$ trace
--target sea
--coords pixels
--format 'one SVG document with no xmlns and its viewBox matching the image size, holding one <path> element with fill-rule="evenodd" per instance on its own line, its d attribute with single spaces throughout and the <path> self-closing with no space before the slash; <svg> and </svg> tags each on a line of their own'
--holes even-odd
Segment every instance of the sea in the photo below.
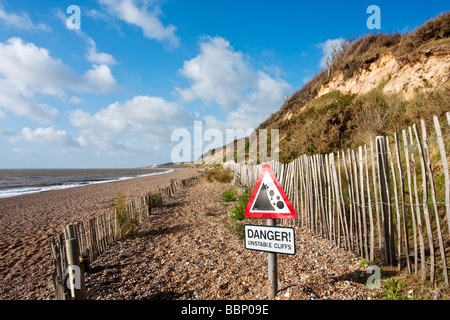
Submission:
<svg viewBox="0 0 450 320">
<path fill-rule="evenodd" d="M 5 198 L 34 193 L 85 186 L 86 185 L 104 183 L 142 177 L 167 173 L 174 171 L 166 168 L 136 168 L 132 169 L 0 169 L 0 198 Z"/>
</svg>

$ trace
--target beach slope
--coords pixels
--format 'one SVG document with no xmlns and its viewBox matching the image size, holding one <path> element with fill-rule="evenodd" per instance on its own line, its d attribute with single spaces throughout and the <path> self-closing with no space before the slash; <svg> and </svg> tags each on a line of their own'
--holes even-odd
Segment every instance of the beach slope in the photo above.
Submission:
<svg viewBox="0 0 450 320">
<path fill-rule="evenodd" d="M 51 256 L 48 241 L 62 230 L 67 223 L 78 221 L 111 208 L 119 190 L 130 199 L 141 197 L 148 191 L 168 186 L 171 179 L 182 179 L 196 174 L 197 170 L 189 169 L 171 169 L 175 171 L 169 173 L 106 183 L 89 185 L 67 189 L 31 194 L 9 198 L 0 199 L 0 299 L 45 299 L 50 298 L 54 291 L 50 281 L 51 265 Z"/>
</svg>

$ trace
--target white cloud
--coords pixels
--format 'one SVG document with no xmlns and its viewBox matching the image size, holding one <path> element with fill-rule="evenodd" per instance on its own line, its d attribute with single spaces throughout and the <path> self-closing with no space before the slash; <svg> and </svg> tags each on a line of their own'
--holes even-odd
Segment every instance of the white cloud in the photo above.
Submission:
<svg viewBox="0 0 450 320">
<path fill-rule="evenodd" d="M 79 147 L 83 147 L 83 148 L 88 146 L 88 143 L 86 139 L 81 135 L 76 139 L 77 143 L 81 146 Z"/>
<path fill-rule="evenodd" d="M 12 151 L 17 154 L 21 156 L 28 156 L 35 155 L 35 153 L 29 149 L 26 149 L 14 147 L 13 149 L 12 147 Z"/>
<path fill-rule="evenodd" d="M 94 64 L 107 65 L 112 65 L 117 63 L 113 56 L 107 53 L 97 51 L 97 47 L 96 43 L 92 38 L 87 35 L 80 29 L 74 29 L 70 31 L 79 36 L 86 42 L 87 46 L 87 51 L 85 55 L 86 59 L 90 62 Z M 55 14 L 56 18 L 58 18 L 63 26 L 66 26 L 67 19 L 67 15 L 62 11 L 60 9 L 56 9 Z M 91 10 L 91 11 L 96 12 L 95 10 Z M 93 17 L 90 13 L 89 16 Z"/>
<path fill-rule="evenodd" d="M 287 82 L 280 78 L 274 78 L 264 72 L 253 69 L 247 61 L 243 52 L 235 51 L 228 41 L 220 37 L 207 37 L 200 44 L 200 54 L 194 58 L 184 63 L 180 73 L 191 81 L 191 86 L 184 89 L 176 88 L 184 102 L 199 99 L 208 106 L 215 103 L 227 114 L 226 121 L 221 122 L 225 128 L 238 128 L 247 129 L 256 127 L 282 106 L 285 97 L 291 88 Z M 213 117 L 208 117 L 206 122 L 213 123 Z"/>
<path fill-rule="evenodd" d="M 110 105 L 94 114 L 78 109 L 70 113 L 70 119 L 71 124 L 81 129 L 84 144 L 103 149 L 113 149 L 119 145 L 123 147 L 130 146 L 127 141 L 128 138 L 140 142 L 143 148 L 145 144 L 152 143 L 158 141 L 170 142 L 170 132 L 179 126 L 192 125 L 193 119 L 191 115 L 181 106 L 175 103 L 168 102 L 162 98 L 158 97 L 142 96 L 137 96 L 132 99 L 121 103 L 117 102 Z"/>
<path fill-rule="evenodd" d="M 154 7 L 153 10 L 149 10 L 148 1 L 122 0 L 97 0 L 107 8 L 107 11 L 122 20 L 130 24 L 137 26 L 142 29 L 145 37 L 161 41 L 167 41 L 173 47 L 178 47 L 180 42 L 178 37 L 175 35 L 176 27 L 170 24 L 165 27 L 158 17 L 161 13 L 159 7 Z"/>
<path fill-rule="evenodd" d="M 4 79 L 0 78 L 0 114 L 1 112 L 6 119 L 6 112 L 10 112 L 20 116 L 24 116 L 36 121 L 43 123 L 48 123 L 59 114 L 58 110 L 36 100 L 33 93 L 26 90 L 23 91 L 18 88 Z M 2 107 L 5 112 L 4 113 Z"/>
<path fill-rule="evenodd" d="M 259 124 L 267 119 L 271 114 L 279 109 L 283 103 L 284 98 L 291 88 L 288 83 L 281 79 L 273 79 L 268 75 L 260 71 L 258 74 L 258 80 L 254 90 L 251 94 L 245 97 L 239 104 L 237 109 L 228 114 L 225 124 L 228 128 L 234 128 L 251 129 L 256 128 Z"/>
<path fill-rule="evenodd" d="M 59 112 L 55 109 L 36 100 L 36 95 L 47 95 L 65 98 L 67 91 L 73 91 L 77 93 L 100 93 L 112 91 L 117 85 L 109 67 L 105 65 L 95 65 L 83 75 L 79 75 L 73 70 L 67 66 L 59 59 L 51 57 L 47 49 L 38 47 L 31 43 L 27 43 L 19 38 L 9 38 L 6 43 L 0 42 L 0 84 L 0 108 L 18 115 L 25 116 L 38 121 L 47 122 L 54 118 Z"/>
<path fill-rule="evenodd" d="M 73 70 L 67 66 L 59 59 L 51 57 L 47 49 L 38 47 L 31 43 L 27 43 L 19 38 L 11 38 L 5 43 L 0 43 L 0 71 L 0 75 L 7 79 L 10 83 L 15 85 L 22 89 L 32 89 L 48 95 L 53 95 L 61 97 L 65 95 L 65 90 L 71 89 L 77 92 L 95 92 L 114 89 L 115 81 L 108 66 L 104 65 L 95 65 L 82 76 L 79 75 Z"/>
<path fill-rule="evenodd" d="M 102 52 L 97 52 L 96 43 L 89 37 L 87 37 L 88 49 L 88 53 L 87 51 L 86 58 L 91 62 L 97 64 L 109 65 L 116 64 L 116 62 L 112 55 Z"/>
<path fill-rule="evenodd" d="M 327 61 L 331 58 L 332 54 L 332 52 L 338 50 L 340 47 L 341 43 L 345 41 L 341 36 L 340 38 L 334 39 L 329 39 L 324 42 L 317 45 L 321 50 L 322 48 L 323 55 L 320 61 L 320 67 L 322 68 L 326 68 L 327 66 Z"/>
<path fill-rule="evenodd" d="M 235 106 L 236 102 L 240 100 L 244 90 L 250 86 L 257 80 L 257 76 L 253 70 L 247 64 L 242 53 L 234 51 L 229 42 L 220 37 L 207 37 L 204 41 L 200 43 L 200 54 L 194 58 L 185 62 L 180 72 L 184 76 L 189 79 L 192 83 L 191 87 L 186 89 L 175 88 L 185 101 L 191 101 L 197 98 L 201 99 L 205 104 L 217 103 L 224 110 L 230 110 Z"/>
<path fill-rule="evenodd" d="M 36 30 L 49 31 L 50 29 L 49 27 L 42 23 L 35 25 L 26 13 L 16 14 L 17 13 L 6 12 L 2 4 L 0 2 L 0 22 L 3 22 L 6 26 L 24 30 Z"/>
<path fill-rule="evenodd" d="M 111 72 L 111 69 L 106 65 L 94 65 L 93 68 L 88 70 L 82 78 L 82 82 L 77 84 L 76 89 L 81 92 L 99 92 L 104 93 L 112 91 L 117 86 L 116 81 Z"/>
<path fill-rule="evenodd" d="M 80 145 L 76 140 L 72 139 L 68 133 L 64 130 L 57 130 L 51 127 L 44 128 L 40 127 L 34 130 L 28 127 L 22 128 L 21 135 L 11 138 L 9 142 L 14 143 L 21 141 L 24 141 L 31 144 L 47 144 L 59 146 L 64 147 L 76 147 Z"/>
<path fill-rule="evenodd" d="M 84 102 L 85 102 L 82 98 L 75 96 L 71 96 L 68 101 L 71 103 L 76 104 L 80 104 Z"/>
</svg>

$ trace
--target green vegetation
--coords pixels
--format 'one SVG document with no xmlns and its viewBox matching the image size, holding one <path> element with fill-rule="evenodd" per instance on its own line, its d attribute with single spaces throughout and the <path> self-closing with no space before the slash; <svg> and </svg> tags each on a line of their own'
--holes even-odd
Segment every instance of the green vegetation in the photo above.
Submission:
<svg viewBox="0 0 450 320">
<path fill-rule="evenodd" d="M 406 282 L 394 279 L 395 278 L 390 278 L 385 281 L 383 290 L 384 292 L 384 299 L 387 300 L 406 300 L 409 298 L 403 294 L 402 291 L 406 284 Z"/>
<path fill-rule="evenodd" d="M 449 80 L 438 88 L 430 88 L 431 84 L 426 78 L 422 77 L 423 87 L 431 90 L 426 92 L 418 90 L 412 99 L 405 100 L 401 94 L 385 93 L 383 89 L 389 79 L 396 75 L 391 75 L 386 79 L 382 79 L 376 88 L 364 94 L 354 94 L 333 92 L 317 97 L 319 90 L 338 74 L 342 75 L 344 81 L 366 70 L 383 55 L 391 54 L 401 66 L 416 63 L 432 52 L 447 54 L 450 50 L 450 11 L 429 21 L 411 33 L 399 34 L 374 33 L 344 41 L 335 51 L 326 69 L 316 75 L 312 80 L 286 100 L 281 109 L 260 125 L 259 129 L 280 129 L 280 160 L 286 164 L 302 154 L 330 153 L 349 148 L 354 148 L 371 141 L 378 135 L 391 135 L 414 123 L 419 123 L 420 119 L 431 122 L 434 115 L 441 117 L 450 109 L 450 85 Z"/>
<path fill-rule="evenodd" d="M 270 125 L 269 129 L 280 128 L 280 161 L 287 163 L 293 160 L 302 154 L 312 154 L 336 152 L 348 148 L 355 148 L 363 144 L 369 144 L 377 135 L 391 135 L 395 132 L 399 132 L 414 123 L 419 123 L 421 118 L 428 122 L 432 122 L 432 116 L 444 117 L 445 113 L 450 107 L 450 89 L 445 87 L 426 93 L 418 92 L 413 99 L 405 100 L 398 94 L 382 92 L 384 87 L 380 86 L 364 94 L 356 95 L 337 92 L 331 92 L 314 100 L 304 108 L 302 108 L 292 115 L 290 119 L 280 120 Z"/>
<path fill-rule="evenodd" d="M 370 265 L 373 265 L 373 262 L 372 264 L 369 260 L 368 262 L 364 257 L 361 261 L 360 259 L 359 266 L 359 268 L 363 268 Z"/>
<path fill-rule="evenodd" d="M 362 270 L 352 274 L 352 281 L 358 282 L 367 285 L 367 282 L 371 274 L 365 271 L 364 270 L 369 266 L 374 264 L 380 267 L 380 288 L 367 296 L 371 299 L 392 300 L 431 300 L 436 299 L 445 300 L 449 300 L 450 289 L 445 287 L 443 278 L 439 279 L 441 273 L 437 272 L 436 276 L 439 280 L 434 284 L 429 281 L 421 281 L 420 276 L 407 273 L 407 271 L 399 271 L 396 267 L 388 266 L 384 266 L 377 263 L 371 262 L 363 258 L 359 262 L 359 269 Z"/>
<path fill-rule="evenodd" d="M 226 190 L 222 193 L 222 200 L 225 202 L 230 202 L 238 200 L 238 197 L 234 188 L 232 187 Z"/>
<path fill-rule="evenodd" d="M 251 195 L 249 191 L 245 191 L 245 192 L 240 195 L 239 195 L 237 203 L 233 208 L 229 214 L 228 214 L 231 219 L 235 221 L 241 221 L 245 219 L 245 214 L 244 216 L 245 209 L 249 200 L 250 196 Z"/>
<path fill-rule="evenodd" d="M 244 227 L 245 225 L 243 221 L 247 219 L 244 214 L 245 210 L 251 194 L 250 190 L 247 189 L 239 195 L 236 195 L 235 190 L 230 188 L 223 193 L 232 193 L 228 190 L 233 190 L 234 195 L 236 203 L 233 207 L 228 213 L 229 218 L 231 219 L 231 223 L 227 222 L 224 218 L 222 221 L 227 229 L 232 233 L 236 235 L 239 239 L 244 240 L 245 235 L 244 232 Z"/>
<path fill-rule="evenodd" d="M 163 202 L 162 195 L 159 193 L 150 191 L 145 195 L 148 205 L 149 209 L 161 207 Z"/>
<path fill-rule="evenodd" d="M 138 223 L 138 217 L 136 216 L 132 218 L 129 216 L 127 208 L 127 199 L 125 195 L 119 190 L 117 191 L 116 202 L 113 206 L 116 212 L 116 219 L 118 228 L 119 238 L 126 238 L 132 236 Z"/>
</svg>

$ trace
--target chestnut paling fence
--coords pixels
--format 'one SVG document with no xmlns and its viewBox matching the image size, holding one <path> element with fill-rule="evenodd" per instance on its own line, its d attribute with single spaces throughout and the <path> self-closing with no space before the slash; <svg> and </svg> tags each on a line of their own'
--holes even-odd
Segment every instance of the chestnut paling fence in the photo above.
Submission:
<svg viewBox="0 0 450 320">
<path fill-rule="evenodd" d="M 151 215 L 152 209 L 152 199 L 149 192 L 140 198 L 128 201 L 127 200 L 124 212 L 118 212 L 113 208 L 106 212 L 91 217 L 87 219 L 65 225 L 65 229 L 49 242 L 53 265 L 52 280 L 56 299 L 61 300 L 81 300 L 86 299 L 85 281 L 84 273 L 89 267 L 107 247 L 122 237 L 126 231 L 120 226 L 120 219 L 119 215 L 124 214 L 122 218 L 126 221 L 132 221 L 138 224 Z M 170 185 L 162 188 L 153 191 L 158 194 L 163 198 L 170 198 L 176 192 L 197 180 L 202 174 L 198 174 L 179 180 L 171 180 Z"/>
<path fill-rule="evenodd" d="M 440 120 L 435 116 L 432 123 L 427 124 L 423 120 L 397 133 L 393 137 L 379 136 L 373 141 L 356 149 L 327 154 L 303 155 L 286 165 L 273 160 L 269 163 L 297 212 L 297 218 L 293 220 L 283 220 L 283 224 L 309 228 L 315 234 L 326 238 L 338 246 L 354 252 L 368 261 L 407 268 L 408 272 L 419 275 L 423 281 L 427 279 L 436 284 L 443 283 L 449 287 L 450 223 L 450 181 L 448 164 L 450 157 L 450 111 Z M 228 162 L 223 164 L 234 171 L 234 184 L 252 189 L 259 175 L 262 165 L 256 165 Z"/>
</svg>

